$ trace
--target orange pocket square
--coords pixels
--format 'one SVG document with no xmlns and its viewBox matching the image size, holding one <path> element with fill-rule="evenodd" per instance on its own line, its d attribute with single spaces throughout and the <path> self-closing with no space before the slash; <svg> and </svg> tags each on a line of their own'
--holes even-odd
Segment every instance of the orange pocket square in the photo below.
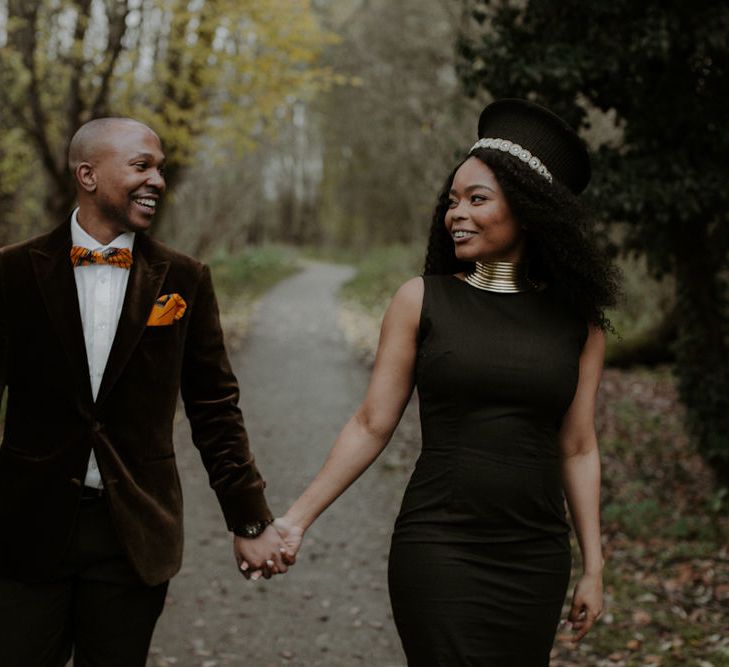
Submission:
<svg viewBox="0 0 729 667">
<path fill-rule="evenodd" d="M 176 321 L 182 318 L 187 308 L 187 304 L 180 294 L 174 293 L 160 296 L 156 299 L 147 321 L 147 326 L 167 326 L 171 325 Z"/>
</svg>

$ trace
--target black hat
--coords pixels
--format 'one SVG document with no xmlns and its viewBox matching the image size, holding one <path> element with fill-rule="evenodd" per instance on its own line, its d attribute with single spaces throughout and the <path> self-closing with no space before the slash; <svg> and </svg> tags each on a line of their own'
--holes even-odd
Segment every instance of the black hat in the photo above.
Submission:
<svg viewBox="0 0 729 667">
<path fill-rule="evenodd" d="M 480 116 L 478 126 L 479 141 L 471 150 L 480 147 L 491 148 L 508 152 L 528 164 L 551 181 L 553 176 L 577 195 L 584 190 L 590 180 L 591 172 L 589 157 L 583 142 L 567 123 L 546 108 L 523 99 L 501 99 L 486 106 Z"/>
</svg>

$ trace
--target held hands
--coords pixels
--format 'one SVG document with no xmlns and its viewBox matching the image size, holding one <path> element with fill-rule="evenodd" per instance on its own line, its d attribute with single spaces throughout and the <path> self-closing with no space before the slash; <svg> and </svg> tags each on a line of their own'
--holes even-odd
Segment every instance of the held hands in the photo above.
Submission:
<svg viewBox="0 0 729 667">
<path fill-rule="evenodd" d="M 249 538 L 234 536 L 234 552 L 237 564 L 242 574 L 248 579 L 258 580 L 261 576 L 268 579 L 274 574 L 287 572 L 288 559 L 284 560 L 285 545 L 271 524 L 257 537 Z"/>
<path fill-rule="evenodd" d="M 574 634 L 573 641 L 578 642 L 584 637 L 602 613 L 603 607 L 603 601 L 602 578 L 600 574 L 584 574 L 578 582 L 575 588 L 571 607 L 568 617 Z"/>
<path fill-rule="evenodd" d="M 285 517 L 274 519 L 273 525 L 283 542 L 286 549 L 287 557 L 292 560 L 287 564 L 293 564 L 297 553 L 301 545 L 303 539 L 304 531 L 301 527 L 295 525 Z"/>
<path fill-rule="evenodd" d="M 236 561 L 241 572 L 247 579 L 257 580 L 262 576 L 267 579 L 274 574 L 282 574 L 288 571 L 288 566 L 295 564 L 296 553 L 300 545 L 304 532 L 281 519 L 277 519 L 273 524 L 268 526 L 259 537 L 253 538 L 234 537 L 234 550 Z"/>
</svg>

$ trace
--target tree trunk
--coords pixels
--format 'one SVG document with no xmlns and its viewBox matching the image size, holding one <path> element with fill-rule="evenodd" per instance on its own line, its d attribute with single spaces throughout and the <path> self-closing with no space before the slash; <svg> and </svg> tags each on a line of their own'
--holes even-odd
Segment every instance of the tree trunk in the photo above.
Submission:
<svg viewBox="0 0 729 667">
<path fill-rule="evenodd" d="M 718 277 L 720 272 L 708 243 L 703 222 L 690 226 L 678 241 L 675 250 L 677 259 L 676 274 L 678 333 L 676 344 L 676 373 L 678 377 L 680 396 L 687 409 L 688 425 L 703 456 L 713 467 L 721 484 L 729 487 L 729 346 L 727 342 L 727 325 L 725 313 L 726 295 Z"/>
</svg>

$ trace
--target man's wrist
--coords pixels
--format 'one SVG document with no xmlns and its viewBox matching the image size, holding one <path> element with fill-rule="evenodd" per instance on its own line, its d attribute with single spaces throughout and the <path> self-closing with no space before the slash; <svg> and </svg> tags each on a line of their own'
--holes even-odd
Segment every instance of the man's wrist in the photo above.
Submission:
<svg viewBox="0 0 729 667">
<path fill-rule="evenodd" d="M 257 538 L 272 522 L 271 518 L 264 520 L 252 521 L 238 527 L 234 530 L 234 534 L 238 537 L 249 539 Z"/>
</svg>

